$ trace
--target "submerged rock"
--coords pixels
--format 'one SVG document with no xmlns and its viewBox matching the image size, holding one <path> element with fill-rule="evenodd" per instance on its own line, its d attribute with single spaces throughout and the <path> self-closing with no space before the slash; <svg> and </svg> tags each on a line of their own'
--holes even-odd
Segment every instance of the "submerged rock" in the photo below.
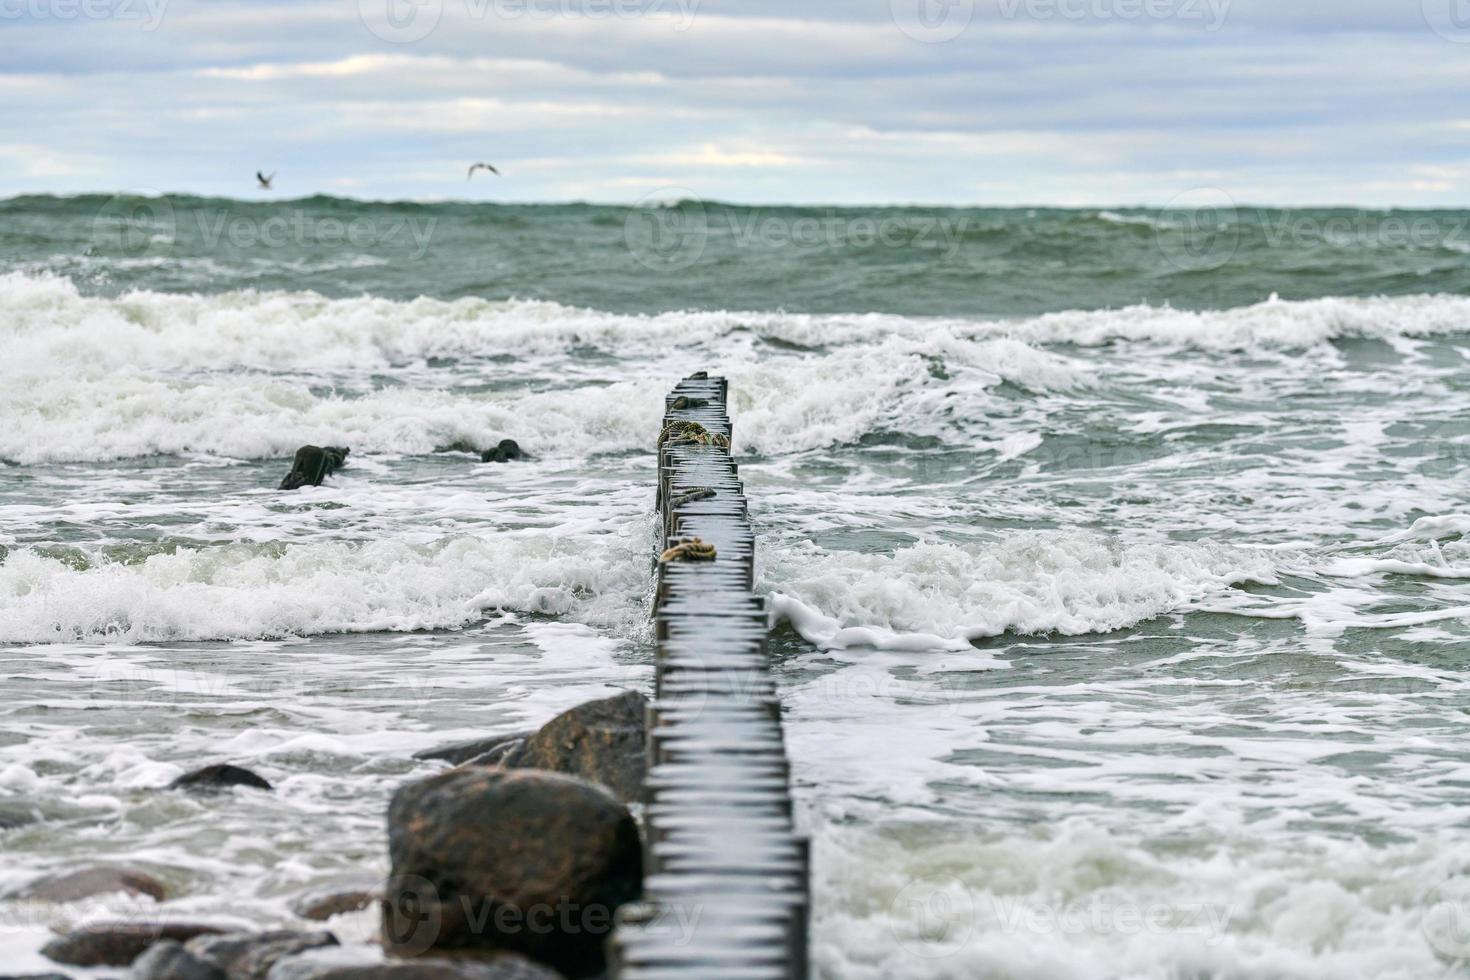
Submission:
<svg viewBox="0 0 1470 980">
<path fill-rule="evenodd" d="M 517 747 L 535 732 L 525 731 L 509 735 L 502 735 L 450 744 L 414 753 L 413 758 L 424 760 L 439 760 L 455 765 L 468 763 L 489 764 L 500 761 L 503 756 Z"/>
<path fill-rule="evenodd" d="M 385 958 L 378 949 L 359 947 L 309 953 L 279 961 L 268 975 L 268 980 L 564 980 L 561 974 L 515 953 L 503 952 L 488 956 L 446 957 Z"/>
<path fill-rule="evenodd" d="M 345 461 L 350 451 L 348 447 L 320 447 L 307 445 L 301 447 L 296 451 L 290 471 L 280 484 L 279 489 L 286 490 L 294 490 L 306 485 L 320 486 L 324 479 L 345 465 Z"/>
<path fill-rule="evenodd" d="M 122 866 L 98 865 L 38 878 L 15 893 L 14 897 L 57 903 L 75 902 L 100 895 L 123 893 L 134 896 L 148 896 L 159 902 L 166 898 L 166 885 L 143 870 Z"/>
<path fill-rule="evenodd" d="M 382 900 L 381 889 L 372 888 L 342 889 L 315 891 L 303 894 L 292 901 L 291 910 L 298 917 L 316 921 L 323 921 L 336 915 L 359 911 Z"/>
<path fill-rule="evenodd" d="M 56 962 L 78 966 L 128 966 L 155 943 L 167 939 L 183 942 L 197 936 L 224 933 L 224 928 L 204 923 L 120 921 L 88 924 L 50 941 L 41 948 L 41 954 Z"/>
<path fill-rule="evenodd" d="M 177 778 L 168 785 L 168 789 L 183 789 L 195 792 L 208 793 L 218 792 L 233 786 L 242 786 L 272 791 L 272 785 L 266 780 L 250 770 L 229 764 L 217 764 L 198 769 Z"/>
<path fill-rule="evenodd" d="M 395 956 L 416 956 L 431 950 L 509 950 L 522 953 L 574 977 L 591 976 L 605 969 L 604 947 L 617 908 L 641 896 L 642 856 L 637 827 L 625 806 L 601 788 L 575 778 L 547 772 L 463 766 L 401 787 L 389 807 L 389 845 L 392 868 L 383 906 L 384 947 Z"/>
<path fill-rule="evenodd" d="M 505 462 L 523 459 L 525 455 L 517 443 L 511 439 L 502 439 L 495 448 L 485 450 L 481 455 L 481 462 Z"/>
<path fill-rule="evenodd" d="M 544 769 L 576 776 L 605 786 L 624 802 L 634 802 L 642 799 L 647 763 L 645 721 L 647 700 L 639 691 L 629 691 L 616 696 L 579 705 L 559 715 L 507 754 L 501 763 L 507 767 Z"/>
</svg>

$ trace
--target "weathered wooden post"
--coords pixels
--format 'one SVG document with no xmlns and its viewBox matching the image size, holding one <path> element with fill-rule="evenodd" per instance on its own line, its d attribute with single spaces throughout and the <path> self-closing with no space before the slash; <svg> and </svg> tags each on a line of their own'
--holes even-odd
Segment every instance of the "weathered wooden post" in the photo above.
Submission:
<svg viewBox="0 0 1470 980">
<path fill-rule="evenodd" d="M 764 599 L 754 594 L 754 541 L 742 485 L 730 451 L 731 428 L 726 409 L 727 381 L 699 374 L 683 380 L 668 396 L 659 447 L 658 505 L 663 538 L 654 609 L 657 642 L 655 697 L 649 708 L 649 767 L 646 796 L 646 884 L 644 902 L 620 910 L 610 952 L 611 974 L 621 980 L 661 978 L 684 980 L 804 980 L 808 962 L 809 854 L 806 840 L 796 834 L 778 700 L 768 666 L 768 614 Z"/>
</svg>

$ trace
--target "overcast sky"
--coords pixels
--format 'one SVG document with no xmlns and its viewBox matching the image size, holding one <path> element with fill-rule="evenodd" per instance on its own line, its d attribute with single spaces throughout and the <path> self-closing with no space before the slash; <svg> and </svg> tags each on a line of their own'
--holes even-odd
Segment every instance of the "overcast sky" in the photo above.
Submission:
<svg viewBox="0 0 1470 980">
<path fill-rule="evenodd" d="M 253 196 L 253 170 L 279 171 L 277 197 L 330 193 L 366 198 L 631 201 L 685 195 L 744 202 L 1154 205 L 1216 187 L 1239 203 L 1470 206 L 1470 4 L 1463 0 L 633 0 L 0 0 L 0 193 L 150 190 Z M 505 175 L 464 180 L 468 163 L 484 159 Z"/>
</svg>

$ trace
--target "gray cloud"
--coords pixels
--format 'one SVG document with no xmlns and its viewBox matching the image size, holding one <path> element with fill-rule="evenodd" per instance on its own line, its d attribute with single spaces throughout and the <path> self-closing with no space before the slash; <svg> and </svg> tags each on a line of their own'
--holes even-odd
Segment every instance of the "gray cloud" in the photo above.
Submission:
<svg viewBox="0 0 1470 980">
<path fill-rule="evenodd" d="M 1461 106 L 1470 64 L 1470 39 L 1434 31 L 1415 3 L 1395 5 L 1349 0 L 1327 8 L 1246 0 L 948 0 L 777 3 L 751 0 L 429 0 L 434 29 L 374 16 L 391 0 L 280 3 L 170 0 L 157 23 L 118 17 L 47 17 L 44 0 L 0 0 L 0 11 L 29 10 L 0 26 L 17 44 L 0 73 L 0 193 L 138 188 L 249 195 L 254 168 L 279 169 L 281 194 L 338 193 L 375 197 L 629 200 L 670 187 L 712 197 L 752 201 L 1157 204 L 1198 185 L 1217 186 L 1242 201 L 1465 204 L 1470 111 Z M 464 186 L 463 163 L 483 157 L 502 163 L 506 179 Z M 143 10 L 147 0 L 93 0 Z M 935 3 L 928 21 L 914 20 L 919 3 Z"/>
</svg>

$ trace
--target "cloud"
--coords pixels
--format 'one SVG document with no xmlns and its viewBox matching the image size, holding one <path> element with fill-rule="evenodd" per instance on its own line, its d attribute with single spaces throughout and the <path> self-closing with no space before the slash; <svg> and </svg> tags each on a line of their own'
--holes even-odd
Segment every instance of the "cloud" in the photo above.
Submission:
<svg viewBox="0 0 1470 980">
<path fill-rule="evenodd" d="M 443 0 L 432 30 L 409 44 L 378 37 L 354 1 L 171 0 L 153 31 L 120 19 L 6 21 L 12 44 L 0 76 L 0 137 L 12 141 L 0 162 L 0 192 L 108 190 L 142 185 L 203 193 L 249 195 L 255 168 L 278 169 L 282 195 L 349 189 L 368 198 L 491 195 L 502 200 L 631 199 L 666 185 L 717 198 L 756 201 L 1092 204 L 1161 203 L 1205 181 L 1253 203 L 1470 204 L 1469 130 L 1459 96 L 1470 82 L 1470 47 L 1431 28 L 1419 5 L 1346 0 L 1328 7 L 1249 0 L 977 0 L 964 29 L 942 43 L 925 43 L 892 16 L 907 0 L 534 0 Z M 506 178 L 465 187 L 462 167 L 471 159 L 494 159 Z M 1216 29 L 1183 15 L 1187 7 L 1222 14 Z"/>
</svg>

